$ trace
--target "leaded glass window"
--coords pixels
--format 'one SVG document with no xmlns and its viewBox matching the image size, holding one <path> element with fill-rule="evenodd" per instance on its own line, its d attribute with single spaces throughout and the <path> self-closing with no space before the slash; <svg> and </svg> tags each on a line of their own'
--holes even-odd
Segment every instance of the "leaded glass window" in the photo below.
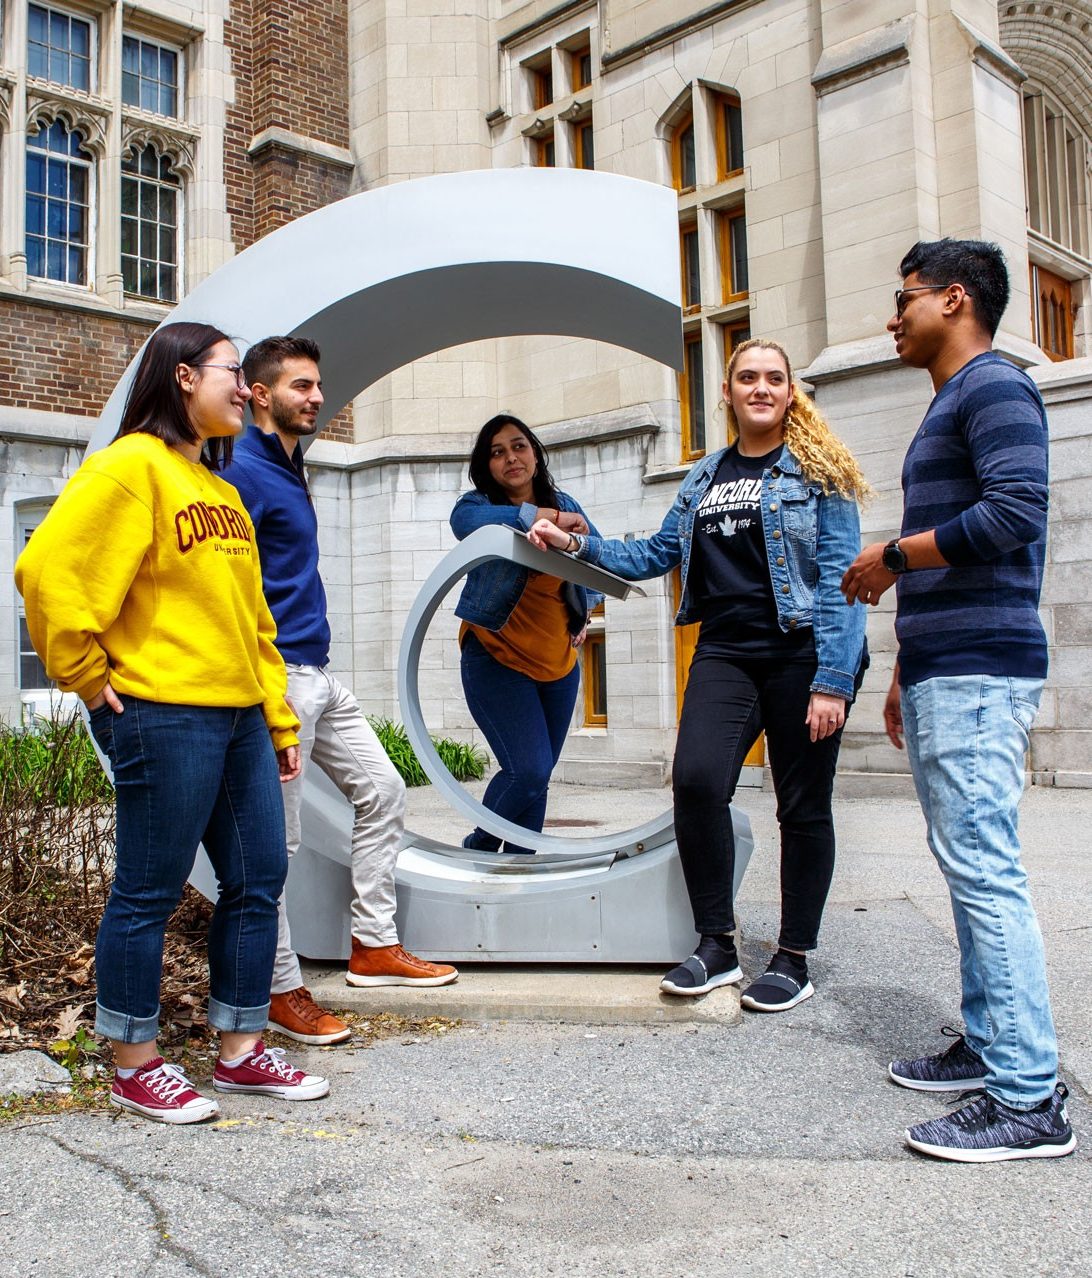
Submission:
<svg viewBox="0 0 1092 1278">
<path fill-rule="evenodd" d="M 180 185 L 178 176 L 172 172 L 169 157 L 160 155 L 154 146 L 150 144 L 122 161 L 122 207 L 121 240 L 123 281 L 125 293 L 157 301 L 174 302 L 178 296 Z"/>
<path fill-rule="evenodd" d="M 122 94 L 124 103 L 157 114 L 173 117 L 178 116 L 179 56 L 176 51 L 127 34 L 123 37 L 122 62 Z"/>
<path fill-rule="evenodd" d="M 28 72 L 31 76 L 87 91 L 91 89 L 91 23 L 62 11 L 31 3 L 28 7 Z"/>
<path fill-rule="evenodd" d="M 88 284 L 90 229 L 90 188 L 93 157 L 85 149 L 79 131 L 69 131 L 63 121 L 57 120 L 49 125 L 43 125 L 36 137 L 28 138 L 26 157 L 26 235 L 27 271 L 30 276 L 79 285 Z"/>
</svg>

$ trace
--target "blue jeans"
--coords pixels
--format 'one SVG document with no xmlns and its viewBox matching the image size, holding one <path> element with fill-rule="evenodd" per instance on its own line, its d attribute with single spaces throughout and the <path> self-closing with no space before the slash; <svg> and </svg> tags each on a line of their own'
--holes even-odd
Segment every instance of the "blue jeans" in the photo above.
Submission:
<svg viewBox="0 0 1092 1278">
<path fill-rule="evenodd" d="M 284 815 L 275 752 L 259 706 L 240 709 L 163 704 L 125 696 L 120 716 L 105 705 L 90 713 L 91 730 L 112 766 L 117 808 L 116 873 L 96 942 L 97 998 L 96 1031 L 118 1042 L 143 1043 L 156 1038 L 165 925 L 179 900 L 202 841 L 216 874 L 219 892 L 208 935 L 210 990 L 208 1021 L 213 1028 L 231 1032 L 261 1031 L 266 1027 L 277 932 L 277 905 L 287 871 Z"/>
<path fill-rule="evenodd" d="M 930 678 L 900 690 L 907 751 L 920 803 L 926 818 L 929 845 L 944 874 L 950 892 L 961 959 L 962 1009 L 968 1046 L 982 1057 L 986 1067 L 986 1090 L 1003 1104 L 1028 1110 L 1051 1095 L 1056 1084 L 1057 1048 L 1049 1001 L 1042 940 L 1020 857 L 1016 812 L 1024 787 L 1024 759 L 1044 683 L 1037 679 L 975 675 Z"/>
<path fill-rule="evenodd" d="M 539 682 L 494 660 L 474 635 L 468 634 L 461 650 L 461 671 L 464 694 L 472 716 L 485 735 L 501 770 L 490 781 L 482 802 L 488 810 L 533 832 L 543 830 L 550 778 L 562 750 L 572 716 L 579 684 L 578 666 L 560 680 Z M 496 852 L 502 841 L 478 827 L 463 842 L 465 847 Z M 532 853 L 534 849 L 505 844 L 506 853 Z"/>
</svg>

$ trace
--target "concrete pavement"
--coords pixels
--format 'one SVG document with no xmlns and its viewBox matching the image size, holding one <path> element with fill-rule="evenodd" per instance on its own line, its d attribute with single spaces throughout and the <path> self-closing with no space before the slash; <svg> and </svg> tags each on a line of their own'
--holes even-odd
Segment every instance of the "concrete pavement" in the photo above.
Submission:
<svg viewBox="0 0 1092 1278">
<path fill-rule="evenodd" d="M 0 1264 L 2 1274 L 257 1275 L 274 1270 L 309 1275 L 763 1275 L 1080 1275 L 1092 1273 L 1092 1032 L 1087 1011 L 1092 792 L 1032 790 L 1022 810 L 1026 857 L 1045 937 L 1071 1112 L 1081 1145 L 1069 1159 L 968 1168 L 918 1158 L 900 1144 L 903 1127 L 941 1111 L 951 1098 L 910 1093 L 885 1081 L 890 1057 L 940 1047 L 939 1025 L 958 1024 L 958 969 L 946 892 L 924 844 L 917 805 L 898 785 L 870 797 L 852 785 L 837 803 L 841 858 L 819 952 L 811 966 L 817 997 L 784 1015 L 705 1022 L 602 1025 L 571 1001 L 568 1024 L 489 1017 L 438 1036 L 389 1040 L 374 1047 L 294 1052 L 295 1059 L 332 1076 L 328 1099 L 300 1105 L 258 1098 L 223 1097 L 224 1123 L 174 1130 L 132 1118 L 71 1117 L 0 1130 L 0 1206 L 7 1243 Z M 740 900 L 745 971 L 761 970 L 776 928 L 777 882 L 772 795 L 743 795 L 760 843 Z M 609 802 L 635 812 L 633 792 L 605 795 L 565 787 L 550 809 L 603 813 Z M 344 1008 L 356 995 L 332 972 L 326 978 Z M 416 991 L 411 1010 L 428 1013 L 430 991 Z M 482 980 L 468 969 L 454 990 Z"/>
</svg>

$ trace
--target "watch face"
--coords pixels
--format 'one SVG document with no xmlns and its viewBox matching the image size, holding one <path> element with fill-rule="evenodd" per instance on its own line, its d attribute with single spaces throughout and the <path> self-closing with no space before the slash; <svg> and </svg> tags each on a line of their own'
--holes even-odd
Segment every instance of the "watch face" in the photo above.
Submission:
<svg viewBox="0 0 1092 1278">
<path fill-rule="evenodd" d="M 906 571 L 906 558 L 904 553 L 896 543 L 885 545 L 882 557 L 883 564 L 889 571 L 897 574 Z"/>
</svg>

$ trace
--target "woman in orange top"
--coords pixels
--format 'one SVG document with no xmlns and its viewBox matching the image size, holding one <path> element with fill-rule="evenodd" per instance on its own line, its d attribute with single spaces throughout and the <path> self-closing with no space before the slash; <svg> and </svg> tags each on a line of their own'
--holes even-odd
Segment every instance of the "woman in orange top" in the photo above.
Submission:
<svg viewBox="0 0 1092 1278">
<path fill-rule="evenodd" d="M 577 650 L 584 640 L 589 612 L 600 598 L 579 587 L 505 561 L 494 561 L 471 571 L 455 611 L 463 621 L 460 634 L 462 684 L 470 712 L 486 737 L 500 767 L 485 792 L 484 806 L 510 821 L 536 833 L 543 828 L 550 777 L 560 755 L 572 716 L 578 688 Z M 549 518 L 568 531 L 583 533 L 591 528 L 577 501 L 555 487 L 542 444 L 522 421 L 503 413 L 483 425 L 472 451 L 468 473 L 475 489 L 461 496 L 451 515 L 451 527 L 460 540 L 484 525 L 501 524 L 526 532 L 538 518 Z M 478 827 L 462 842 L 465 847 L 497 852 L 501 840 Z M 531 853 L 535 849 L 505 844 L 506 853 Z"/>
</svg>

